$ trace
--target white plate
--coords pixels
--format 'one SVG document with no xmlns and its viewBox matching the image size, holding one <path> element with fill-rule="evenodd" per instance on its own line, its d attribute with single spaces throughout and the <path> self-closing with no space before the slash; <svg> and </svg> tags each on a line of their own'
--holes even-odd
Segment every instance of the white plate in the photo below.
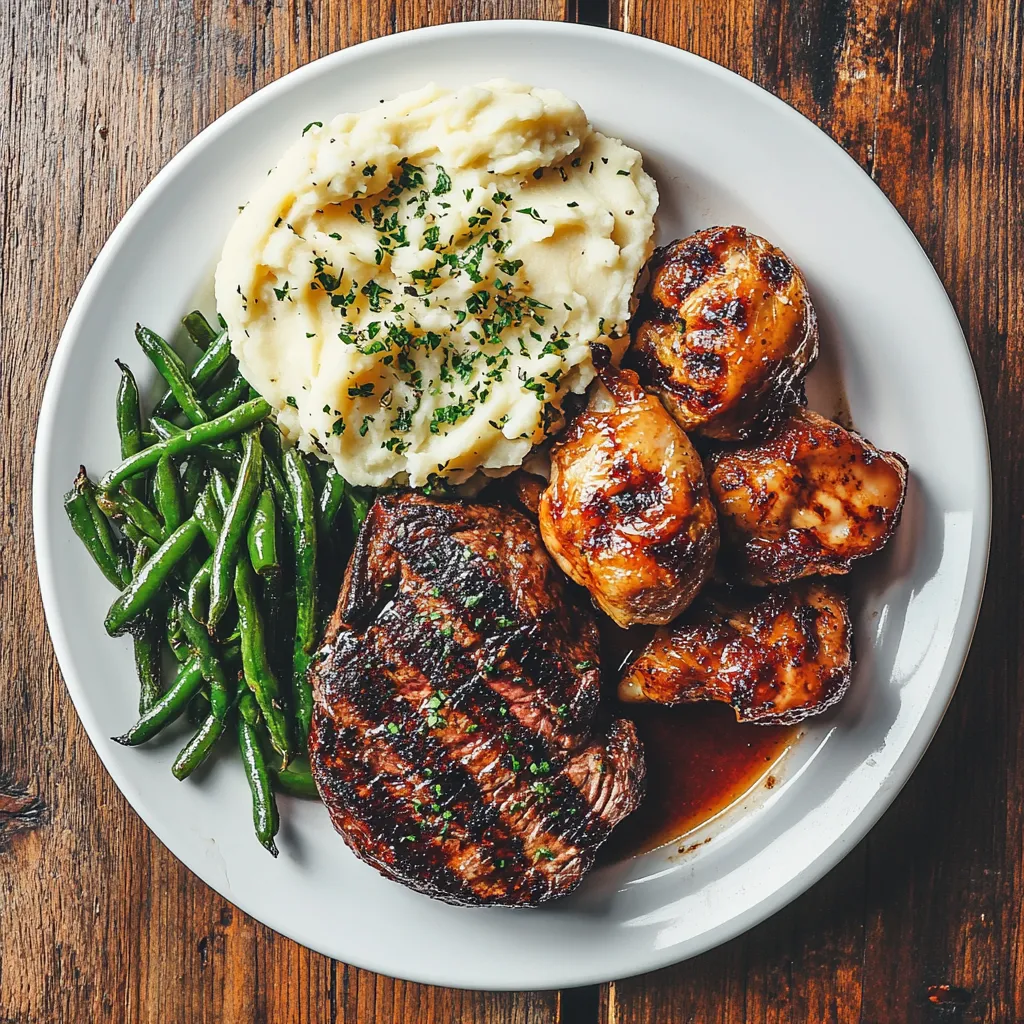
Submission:
<svg viewBox="0 0 1024 1024">
<path fill-rule="evenodd" d="M 868 831 L 910 775 L 939 724 L 966 655 L 983 589 L 990 523 L 989 465 L 983 413 L 973 370 L 956 317 L 924 253 L 885 197 L 842 150 L 794 110 L 743 79 L 693 55 L 632 36 L 563 24 L 494 22 L 448 26 L 392 36 L 347 49 L 290 74 L 237 106 L 186 147 L 147 188 L 112 235 L 82 288 L 57 351 L 42 406 L 35 464 L 34 512 L 39 572 L 51 635 L 72 699 L 100 757 L 137 812 L 179 858 L 230 901 L 285 935 L 348 963 L 408 979 L 467 988 L 540 988 L 594 983 L 667 965 L 721 943 L 776 911 L 822 876 Z M 459 85 L 499 75 L 559 88 L 581 102 L 596 127 L 639 148 L 662 193 L 658 235 L 663 241 L 711 224 L 743 223 L 783 247 L 806 272 L 820 317 L 826 355 L 813 383 L 820 402 L 834 397 L 837 368 L 857 426 L 877 443 L 905 454 L 913 475 L 901 529 L 885 553 L 858 585 L 857 667 L 851 693 L 838 712 L 810 726 L 790 756 L 781 783 L 713 824 L 714 840 L 686 857 L 659 852 L 595 872 L 576 895 L 544 909 L 529 911 L 458 909 L 427 899 L 383 878 L 349 854 L 320 806 L 283 799 L 282 857 L 273 862 L 253 839 L 246 786 L 236 758 L 222 757 L 202 782 L 176 783 L 168 769 L 183 735 L 134 751 L 110 742 L 132 722 L 137 689 L 128 641 L 106 639 L 101 618 L 113 595 L 64 520 L 61 497 L 82 461 L 96 474 L 118 461 L 113 411 L 117 355 L 146 370 L 132 339 L 136 319 L 173 336 L 179 317 L 208 295 L 220 244 L 240 204 L 302 127 L 434 80 Z"/>
</svg>

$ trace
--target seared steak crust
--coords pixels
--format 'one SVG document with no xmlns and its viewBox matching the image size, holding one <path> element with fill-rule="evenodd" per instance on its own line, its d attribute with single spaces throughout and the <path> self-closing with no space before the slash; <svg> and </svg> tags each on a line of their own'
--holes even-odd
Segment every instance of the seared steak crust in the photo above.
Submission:
<svg viewBox="0 0 1024 1024">
<path fill-rule="evenodd" d="M 613 827 L 635 808 L 642 793 L 643 757 L 632 723 L 619 720 L 593 735 L 600 683 L 597 628 L 589 613 L 572 605 L 532 523 L 517 512 L 488 506 L 439 502 L 413 493 L 378 497 L 360 534 L 325 641 L 312 671 L 316 707 L 309 751 L 314 775 L 335 826 L 351 848 L 384 874 L 432 896 L 460 904 L 527 905 L 562 896 L 578 884 Z"/>
</svg>

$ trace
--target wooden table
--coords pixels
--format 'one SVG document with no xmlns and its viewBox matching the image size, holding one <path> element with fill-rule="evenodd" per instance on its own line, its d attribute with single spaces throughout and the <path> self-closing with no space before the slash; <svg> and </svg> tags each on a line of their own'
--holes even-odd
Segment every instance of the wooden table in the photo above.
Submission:
<svg viewBox="0 0 1024 1024">
<path fill-rule="evenodd" d="M 3 279 L 0 289 L 3 417 L 0 449 L 0 1022 L 156 1021 L 471 1022 L 475 1024 L 678 1022 L 891 1022 L 1024 1020 L 1024 773 L 1020 647 L 1024 406 L 1024 50 L 1024 9 L 1017 0 L 391 0 L 8 0 L 0 16 L 0 149 Z M 723 64 L 785 98 L 829 132 L 872 176 L 911 225 L 946 285 L 970 342 L 989 418 L 995 479 L 995 522 L 990 581 L 971 657 L 952 707 L 922 765 L 880 824 L 827 878 L 773 919 L 723 947 L 675 968 L 591 990 L 481 995 L 395 982 L 313 954 L 248 918 L 190 874 L 142 825 L 101 767 L 66 694 L 47 637 L 34 573 L 29 496 L 36 415 L 48 366 L 72 300 L 105 238 L 149 179 L 195 133 L 242 98 L 300 64 L 360 40 L 427 24 L 482 17 L 533 17 L 605 24 L 682 46 Z"/>
</svg>

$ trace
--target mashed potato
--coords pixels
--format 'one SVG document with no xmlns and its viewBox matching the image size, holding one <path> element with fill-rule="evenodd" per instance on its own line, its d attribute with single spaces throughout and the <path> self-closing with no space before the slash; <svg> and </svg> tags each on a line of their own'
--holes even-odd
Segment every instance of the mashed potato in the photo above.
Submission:
<svg viewBox="0 0 1024 1024">
<path fill-rule="evenodd" d="M 591 129 L 582 108 L 557 91 L 498 81 L 450 92 L 431 85 L 365 111 L 308 126 L 241 212 L 228 237 L 216 275 L 216 298 L 244 374 L 278 411 L 278 423 L 302 448 L 332 459 L 344 477 L 355 484 L 462 482 L 478 471 L 505 473 L 559 425 L 565 393 L 583 391 L 594 376 L 590 345 L 600 343 L 621 355 L 634 282 L 650 251 L 657 192 L 636 151 Z"/>
</svg>

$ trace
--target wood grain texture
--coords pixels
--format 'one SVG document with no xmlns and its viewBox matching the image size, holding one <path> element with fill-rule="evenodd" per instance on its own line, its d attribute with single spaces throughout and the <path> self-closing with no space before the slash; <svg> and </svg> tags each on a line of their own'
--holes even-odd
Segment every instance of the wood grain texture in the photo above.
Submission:
<svg viewBox="0 0 1024 1024">
<path fill-rule="evenodd" d="M 332 962 L 276 935 L 232 907 L 187 871 L 141 824 L 103 770 L 75 716 L 52 657 L 34 575 L 29 495 L 35 421 L 49 362 L 74 295 L 102 243 L 145 184 L 200 129 L 244 97 L 293 68 L 355 41 L 425 24 L 485 17 L 564 17 L 570 12 L 562 0 L 337 2 L 184 0 L 117 2 L 110 0 L 20 0 L 0 6 L 0 212 L 3 278 L 0 293 L 3 429 L 0 433 L 0 622 L 0 1020 L 21 1022 L 94 1021 L 257 1021 L 290 1022 L 438 1021 L 543 1024 L 562 1019 L 558 993 L 493 995 L 457 992 L 399 983 Z"/>
<path fill-rule="evenodd" d="M 1019 640 L 1021 633 L 1021 459 L 1024 338 L 1024 158 L 1021 129 L 1024 124 L 1024 10 L 1019 3 L 985 0 L 964 4 L 934 0 L 733 0 L 710 4 L 701 0 L 613 0 L 616 25 L 696 51 L 745 75 L 791 103 L 835 138 L 879 184 L 916 233 L 950 293 L 971 348 L 987 411 L 995 481 L 992 561 L 986 597 L 971 656 L 952 707 L 916 775 L 869 837 L 822 882 L 776 917 L 732 943 L 678 967 L 604 988 L 601 1019 L 609 1024 L 661 1021 L 732 1024 L 768 1022 L 873 1022 L 982 1021 L 998 1024 L 1024 1021 L 1024 837 L 1021 827 L 1024 769 Z"/>
<path fill-rule="evenodd" d="M 237 0 L 19 0 L 0 6 L 0 415 L 0 924 L 0 1021 L 310 1021 L 508 1024 L 841 1022 L 1024 1021 L 1024 681 L 1016 642 L 1022 631 L 1021 441 L 1024 436 L 1024 152 L 1024 9 L 1018 0 Z M 34 577 L 29 499 L 35 421 L 47 368 L 71 302 L 101 244 L 147 181 L 193 135 L 230 106 L 294 67 L 352 42 L 427 23 L 511 15 L 604 22 L 692 49 L 777 92 L 833 135 L 875 179 L 913 228 L 950 292 L 972 349 L 988 413 L 996 484 L 992 571 L 972 657 L 953 705 L 919 771 L 871 836 L 811 892 L 751 933 L 685 965 L 595 990 L 500 995 L 457 992 L 391 981 L 314 955 L 232 908 L 182 867 L 145 829 L 103 771 L 74 714 L 49 647 Z"/>
</svg>

